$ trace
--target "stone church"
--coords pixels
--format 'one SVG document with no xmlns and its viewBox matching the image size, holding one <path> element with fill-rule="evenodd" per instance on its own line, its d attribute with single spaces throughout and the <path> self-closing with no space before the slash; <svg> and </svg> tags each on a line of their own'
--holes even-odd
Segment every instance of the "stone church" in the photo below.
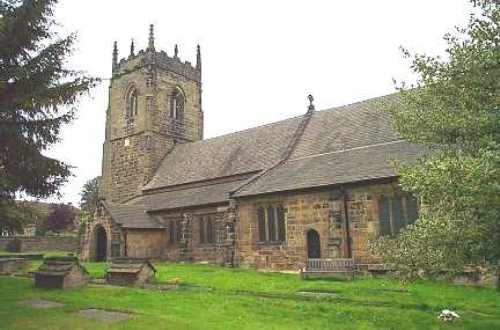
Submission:
<svg viewBox="0 0 500 330">
<path fill-rule="evenodd" d="M 298 270 L 311 258 L 352 258 L 357 265 L 377 262 L 377 257 L 371 254 L 368 246 L 369 240 L 382 235 L 395 235 L 403 227 L 417 219 L 418 202 L 400 189 L 392 161 L 412 161 L 423 153 L 422 149 L 403 140 L 392 130 L 390 117 L 381 109 L 388 104 L 399 100 L 395 94 L 316 112 L 310 96 L 310 105 L 304 115 L 209 139 L 203 139 L 204 117 L 202 106 L 202 66 L 199 46 L 196 64 L 180 61 L 176 48 L 172 57 L 155 49 L 153 30 L 151 25 L 147 49 L 136 52 L 132 43 L 129 56 L 118 61 L 116 42 L 113 50 L 112 77 L 109 88 L 109 105 L 107 109 L 100 190 L 101 202 L 94 221 L 88 225 L 82 244 L 82 259 L 101 260 L 117 256 L 124 256 L 176 261 L 209 262 L 278 270 Z"/>
</svg>

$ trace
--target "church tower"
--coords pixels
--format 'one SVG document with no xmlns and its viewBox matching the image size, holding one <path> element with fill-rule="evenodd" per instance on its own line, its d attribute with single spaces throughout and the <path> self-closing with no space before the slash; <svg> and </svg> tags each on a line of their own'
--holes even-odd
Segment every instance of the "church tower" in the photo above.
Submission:
<svg viewBox="0 0 500 330">
<path fill-rule="evenodd" d="M 201 58 L 199 45 L 197 49 L 197 61 L 195 66 L 179 60 L 177 44 L 172 57 L 163 51 L 155 51 L 154 26 L 150 25 L 149 39 L 147 48 L 136 53 L 132 41 L 129 55 L 118 62 L 118 48 L 115 41 L 113 49 L 112 76 L 109 88 L 109 103 L 106 116 L 105 141 L 103 147 L 102 176 L 100 186 L 100 196 L 110 203 L 118 203 L 123 202 L 140 193 L 140 188 L 150 180 L 163 156 L 178 143 L 186 143 L 203 139 L 203 114 L 201 106 Z"/>
</svg>

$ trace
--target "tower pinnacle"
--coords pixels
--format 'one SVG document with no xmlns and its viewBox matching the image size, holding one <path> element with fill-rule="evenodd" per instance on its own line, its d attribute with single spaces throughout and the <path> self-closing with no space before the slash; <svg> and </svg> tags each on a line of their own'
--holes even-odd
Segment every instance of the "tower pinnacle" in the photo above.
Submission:
<svg viewBox="0 0 500 330">
<path fill-rule="evenodd" d="M 134 41 L 132 38 L 130 48 L 130 56 L 134 56 L 135 54 L 135 48 Z"/>
<path fill-rule="evenodd" d="M 149 51 L 153 51 L 155 50 L 154 41 L 154 25 L 152 24 L 150 24 L 149 34 L 149 38 L 147 50 Z"/>
<path fill-rule="evenodd" d="M 113 46 L 112 67 L 112 71 L 113 73 L 116 69 L 118 65 L 118 50 L 117 41 L 114 41 Z"/>
<path fill-rule="evenodd" d="M 178 58 L 178 46 L 179 45 L 175 44 L 174 51 L 174 58 Z"/>
<path fill-rule="evenodd" d="M 196 66 L 196 70 L 197 68 L 200 72 L 201 70 L 201 55 L 200 46 L 198 43 L 197 47 L 197 51 Z"/>
</svg>

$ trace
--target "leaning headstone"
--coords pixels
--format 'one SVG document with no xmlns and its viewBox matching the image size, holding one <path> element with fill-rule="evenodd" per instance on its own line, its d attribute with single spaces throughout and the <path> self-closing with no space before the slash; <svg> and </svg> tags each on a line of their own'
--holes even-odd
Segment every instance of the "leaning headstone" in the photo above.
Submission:
<svg viewBox="0 0 500 330">
<path fill-rule="evenodd" d="M 113 258 L 110 263 L 107 270 L 106 277 L 107 283 L 112 285 L 127 286 L 141 286 L 148 282 L 154 281 L 156 270 L 152 264 L 146 259 L 125 258 L 121 257 L 122 258 Z"/>
<path fill-rule="evenodd" d="M 84 267 L 79 263 L 78 258 L 69 256 L 67 257 L 51 257 L 45 258 L 43 263 L 34 274 L 35 282 L 35 286 L 38 288 L 52 288 L 63 289 L 77 287 L 85 285 L 88 283 L 89 279 L 88 273 Z"/>
</svg>

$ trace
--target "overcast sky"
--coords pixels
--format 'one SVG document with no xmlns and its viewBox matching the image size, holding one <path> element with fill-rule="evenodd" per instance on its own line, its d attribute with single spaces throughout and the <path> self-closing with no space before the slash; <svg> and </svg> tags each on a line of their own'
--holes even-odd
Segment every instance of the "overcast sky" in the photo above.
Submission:
<svg viewBox="0 0 500 330">
<path fill-rule="evenodd" d="M 390 93 L 395 90 L 391 79 L 410 80 L 409 61 L 403 59 L 399 47 L 431 55 L 443 54 L 446 45 L 441 37 L 457 25 L 465 25 L 471 8 L 467 0 L 422 0 L 276 1 L 215 1 L 91 0 L 79 1 L 61 0 L 56 12 L 56 17 L 64 32 L 78 32 L 78 40 L 75 52 L 69 62 L 69 66 L 103 78 L 109 78 L 111 73 L 112 42 L 119 41 L 120 58 L 128 55 L 131 37 L 135 39 L 136 51 L 146 47 L 149 24 L 155 24 L 156 48 L 172 55 L 175 43 L 179 44 L 179 58 L 195 63 L 196 45 L 201 44 L 203 68 L 203 107 L 205 118 L 205 137 L 211 137 L 299 115 L 307 110 L 307 94 L 314 94 L 316 109 L 320 110 Z M 104 80 L 89 96 L 81 101 L 77 121 L 63 129 L 62 142 L 52 148 L 49 154 L 74 166 L 74 176 L 63 189 L 63 201 L 78 204 L 80 191 L 84 182 L 100 174 L 108 85 L 110 81 Z"/>
</svg>

